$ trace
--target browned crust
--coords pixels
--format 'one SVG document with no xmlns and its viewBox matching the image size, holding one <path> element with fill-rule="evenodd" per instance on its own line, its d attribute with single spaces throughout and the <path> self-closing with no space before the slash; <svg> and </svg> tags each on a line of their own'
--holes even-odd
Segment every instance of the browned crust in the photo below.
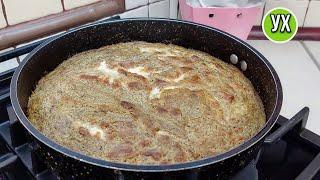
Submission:
<svg viewBox="0 0 320 180">
<path fill-rule="evenodd" d="M 90 156 L 112 161 L 134 164 L 169 164 L 190 161 L 225 152 L 249 139 L 261 129 L 265 122 L 265 115 L 261 101 L 254 90 L 249 80 L 237 69 L 207 54 L 173 45 L 157 44 L 142 42 L 131 42 L 108 46 L 75 55 L 61 64 L 53 71 L 41 79 L 29 100 L 28 109 L 28 116 L 32 123 L 45 135 L 62 145 Z"/>
</svg>

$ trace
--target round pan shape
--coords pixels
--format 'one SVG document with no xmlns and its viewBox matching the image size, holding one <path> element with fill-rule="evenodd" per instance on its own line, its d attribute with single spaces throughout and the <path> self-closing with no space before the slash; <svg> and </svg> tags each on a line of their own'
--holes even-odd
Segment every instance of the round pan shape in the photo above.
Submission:
<svg viewBox="0 0 320 180">
<path fill-rule="evenodd" d="M 45 159 L 46 164 L 60 176 L 67 177 L 120 178 L 142 178 L 146 179 L 179 178 L 220 178 L 224 179 L 229 177 L 245 166 L 257 156 L 266 135 L 275 123 L 279 114 L 282 103 L 282 90 L 279 78 L 274 69 L 264 56 L 245 42 L 231 35 L 211 27 L 185 21 L 165 19 L 124 19 L 112 21 L 97 23 L 66 32 L 53 39 L 47 41 L 32 51 L 20 65 L 14 74 L 11 85 L 11 101 L 17 117 L 35 142 L 36 146 L 35 150 L 40 157 Z M 230 64 L 230 57 L 236 55 L 239 61 L 235 66 L 241 69 L 241 60 L 247 64 L 247 68 L 243 73 L 251 82 L 263 101 L 267 118 L 265 126 L 259 133 L 239 146 L 225 153 L 195 161 L 178 164 L 166 165 L 133 165 L 110 162 L 90 157 L 66 148 L 47 138 L 32 125 L 26 116 L 28 100 L 37 83 L 44 74 L 53 70 L 63 61 L 77 53 L 111 44 L 136 40 L 151 42 L 169 43 L 206 52 Z"/>
</svg>

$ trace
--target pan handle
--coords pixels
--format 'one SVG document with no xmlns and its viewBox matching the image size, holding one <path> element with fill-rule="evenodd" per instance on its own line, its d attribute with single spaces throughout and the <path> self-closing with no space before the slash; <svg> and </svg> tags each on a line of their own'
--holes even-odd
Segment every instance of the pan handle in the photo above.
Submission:
<svg viewBox="0 0 320 180">
<path fill-rule="evenodd" d="M 294 116 L 291 119 L 287 120 L 283 116 L 279 116 L 278 120 L 277 118 L 277 123 L 281 125 L 278 129 L 266 137 L 264 141 L 264 144 L 271 144 L 275 143 L 281 139 L 288 131 L 293 130 L 300 132 L 305 126 L 308 118 L 309 112 L 309 108 L 307 107 L 305 107 L 301 110 Z"/>
</svg>

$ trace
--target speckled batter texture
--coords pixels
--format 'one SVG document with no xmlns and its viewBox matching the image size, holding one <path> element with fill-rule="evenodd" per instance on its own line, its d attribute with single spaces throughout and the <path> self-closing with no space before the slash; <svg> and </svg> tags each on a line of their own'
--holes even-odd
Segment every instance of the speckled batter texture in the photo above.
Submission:
<svg viewBox="0 0 320 180">
<path fill-rule="evenodd" d="M 61 145 L 90 156 L 110 161 L 134 164 L 171 164 L 196 160 L 225 152 L 239 145 L 256 134 L 264 125 L 266 119 L 262 102 L 248 79 L 235 67 L 202 52 L 177 46 L 157 43 L 137 42 L 137 41 L 107 46 L 75 55 L 62 63 L 53 71 L 43 77 L 30 97 L 28 105 L 28 118 L 44 135 Z"/>
</svg>

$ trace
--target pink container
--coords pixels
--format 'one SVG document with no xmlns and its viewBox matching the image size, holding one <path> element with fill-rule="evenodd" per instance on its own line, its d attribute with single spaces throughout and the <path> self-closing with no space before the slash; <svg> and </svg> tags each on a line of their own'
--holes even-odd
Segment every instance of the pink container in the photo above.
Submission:
<svg viewBox="0 0 320 180">
<path fill-rule="evenodd" d="M 186 0 L 179 0 L 181 15 L 183 20 L 191 21 L 194 22 L 210 26 L 222 30 L 238 37 L 242 39 L 247 39 L 248 36 L 253 26 L 257 19 L 257 16 L 261 10 L 261 6 L 243 7 L 239 8 L 227 7 L 193 7 L 186 3 Z"/>
</svg>

